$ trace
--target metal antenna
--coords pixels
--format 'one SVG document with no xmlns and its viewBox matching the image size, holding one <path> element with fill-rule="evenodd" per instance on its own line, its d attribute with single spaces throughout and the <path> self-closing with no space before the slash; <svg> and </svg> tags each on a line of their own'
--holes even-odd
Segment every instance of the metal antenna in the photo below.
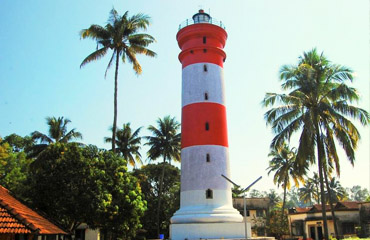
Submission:
<svg viewBox="0 0 370 240">
<path fill-rule="evenodd" d="M 231 183 L 236 187 L 240 187 L 240 185 L 238 185 L 235 183 L 230 179 L 224 175 L 222 174 L 221 176 L 223 177 Z"/>
</svg>

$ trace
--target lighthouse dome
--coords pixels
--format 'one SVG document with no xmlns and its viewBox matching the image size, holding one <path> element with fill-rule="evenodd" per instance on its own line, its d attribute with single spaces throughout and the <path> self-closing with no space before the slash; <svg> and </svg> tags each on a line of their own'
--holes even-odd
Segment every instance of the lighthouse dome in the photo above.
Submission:
<svg viewBox="0 0 370 240">
<path fill-rule="evenodd" d="M 193 18 L 195 24 L 196 23 L 206 23 L 210 22 L 211 17 L 210 16 L 209 14 L 205 13 L 203 9 L 200 9 L 198 13 L 194 14 L 192 18 Z"/>
</svg>

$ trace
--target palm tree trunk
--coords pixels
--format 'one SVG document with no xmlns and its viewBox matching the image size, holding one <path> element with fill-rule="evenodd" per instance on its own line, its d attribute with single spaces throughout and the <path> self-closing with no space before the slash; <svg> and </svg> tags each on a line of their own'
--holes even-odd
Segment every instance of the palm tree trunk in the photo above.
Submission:
<svg viewBox="0 0 370 240">
<path fill-rule="evenodd" d="M 116 140 L 116 136 L 117 118 L 117 97 L 118 81 L 118 77 L 119 59 L 119 54 L 117 50 L 116 55 L 116 65 L 115 74 L 114 93 L 114 116 L 112 132 L 112 150 L 115 154 L 116 150 L 116 148 L 115 144 Z"/>
<path fill-rule="evenodd" d="M 285 205 L 286 201 L 286 191 L 287 185 L 286 187 L 287 182 L 287 178 L 288 178 L 287 176 L 284 182 L 284 189 L 283 202 L 282 207 L 281 220 L 283 220 L 284 214 Z"/>
<path fill-rule="evenodd" d="M 317 138 L 317 142 L 318 162 L 319 178 L 320 184 L 321 198 L 322 214 L 324 229 L 324 236 L 325 240 L 329 240 L 328 228 L 327 223 L 326 208 L 326 204 L 324 192 L 323 170 L 323 148 L 319 131 L 318 127 L 318 123 L 316 132 Z"/>
<path fill-rule="evenodd" d="M 325 169 L 324 173 L 326 188 L 328 192 L 329 200 L 331 211 L 332 216 L 333 220 L 335 234 L 335 238 L 338 239 L 338 232 L 337 223 L 335 215 L 335 213 L 333 205 L 333 201 L 329 184 L 327 175 L 326 168 Z"/>
<path fill-rule="evenodd" d="M 160 229 L 160 214 L 161 202 L 161 198 L 163 186 L 164 177 L 165 173 L 166 162 L 166 158 L 164 155 L 163 160 L 163 166 L 159 185 L 158 200 L 157 213 L 156 217 L 157 225 L 157 236 L 159 239 Z"/>
</svg>

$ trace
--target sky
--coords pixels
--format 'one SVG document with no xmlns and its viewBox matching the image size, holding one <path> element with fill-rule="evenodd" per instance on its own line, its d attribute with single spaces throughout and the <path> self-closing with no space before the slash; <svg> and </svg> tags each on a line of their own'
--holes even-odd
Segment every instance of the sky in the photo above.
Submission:
<svg viewBox="0 0 370 240">
<path fill-rule="evenodd" d="M 356 78 L 350 85 L 358 89 L 362 97 L 357 106 L 370 111 L 369 58 L 369 2 L 365 0 L 348 1 L 340 0 L 234 0 L 230 1 L 212 0 L 185 1 L 163 0 L 110 1 L 90 0 L 57 0 L 53 1 L 41 0 L 24 1 L 20 0 L 0 0 L 0 136 L 4 137 L 13 133 L 24 136 L 36 131 L 47 133 L 46 116 L 63 116 L 71 120 L 70 129 L 75 128 L 83 134 L 83 142 L 109 149 L 109 144 L 104 144 L 104 137 L 109 136 L 113 120 L 113 93 L 114 67 L 104 79 L 104 75 L 109 56 L 80 68 L 81 61 L 97 47 L 93 40 L 80 40 L 79 32 L 93 24 L 105 25 L 112 7 L 122 14 L 126 11 L 131 15 L 141 12 L 150 16 L 152 21 L 147 33 L 155 37 L 157 41 L 149 47 L 159 55 L 155 58 L 138 57 L 143 69 L 143 74 L 137 77 L 129 64 L 120 66 L 118 89 L 118 125 L 129 122 L 134 129 L 142 127 L 141 136 L 151 135 L 146 128 L 150 125 L 156 125 L 157 119 L 169 115 L 181 121 L 181 65 L 178 59 L 179 50 L 176 39 L 179 24 L 189 18 L 201 8 L 225 24 L 228 37 L 225 49 L 227 57 L 224 67 L 226 103 L 228 124 L 231 179 L 242 186 L 246 186 L 262 175 L 262 179 L 253 188 L 264 192 L 275 187 L 271 176 L 267 176 L 269 145 L 274 135 L 262 116 L 268 110 L 260 105 L 266 92 L 282 92 L 278 76 L 279 68 L 285 64 L 296 64 L 303 52 L 315 48 L 326 55 L 332 62 L 350 67 L 355 73 Z M 340 152 L 341 171 L 340 182 L 345 187 L 360 186 L 370 188 L 370 150 L 369 129 L 357 125 L 363 138 L 357 148 L 355 166 L 350 165 L 344 154 Z M 146 164 L 146 146 L 141 151 Z M 290 146 L 297 146 L 297 141 L 293 141 Z"/>
</svg>

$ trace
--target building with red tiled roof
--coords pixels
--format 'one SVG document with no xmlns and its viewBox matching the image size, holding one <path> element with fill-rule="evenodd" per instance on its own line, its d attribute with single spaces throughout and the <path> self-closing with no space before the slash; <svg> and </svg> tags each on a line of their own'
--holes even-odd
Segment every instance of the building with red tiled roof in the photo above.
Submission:
<svg viewBox="0 0 370 240">
<path fill-rule="evenodd" d="M 0 240 L 27 240 L 36 239 L 39 237 L 43 239 L 47 238 L 49 240 L 56 240 L 63 239 L 67 233 L 63 230 L 33 210 L 22 203 L 10 194 L 9 190 L 8 190 L 0 185 Z"/>
<path fill-rule="evenodd" d="M 320 240 L 323 239 L 323 230 L 322 207 L 319 203 L 311 207 L 305 208 L 295 208 L 289 209 L 289 216 L 288 216 L 290 231 L 292 236 L 299 238 Z M 333 206 L 337 223 L 339 235 L 344 236 L 352 236 L 356 234 L 355 228 L 360 225 L 360 211 L 361 203 L 356 201 L 347 201 L 345 202 L 338 202 Z M 326 205 L 326 211 L 329 235 L 334 235 L 334 223 L 331 211 L 330 205 Z"/>
</svg>

